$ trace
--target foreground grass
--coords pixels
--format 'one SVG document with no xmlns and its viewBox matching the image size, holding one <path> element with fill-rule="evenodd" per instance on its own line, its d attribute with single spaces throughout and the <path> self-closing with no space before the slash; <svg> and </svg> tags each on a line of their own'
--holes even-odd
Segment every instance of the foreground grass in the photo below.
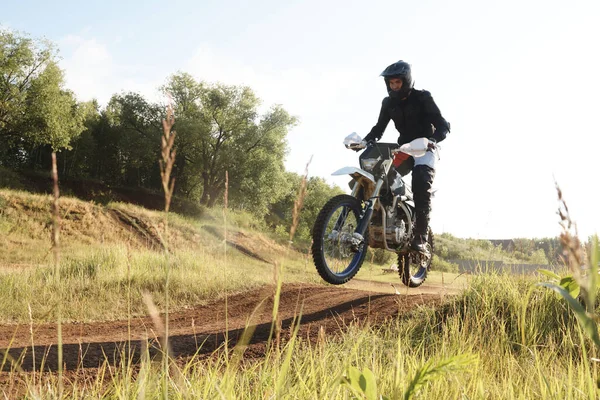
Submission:
<svg viewBox="0 0 600 400">
<path fill-rule="evenodd" d="M 168 398 L 378 398 L 383 395 L 393 398 L 552 398 L 597 398 L 598 366 L 590 361 L 598 357 L 596 351 L 580 333 L 572 315 L 563 302 L 550 291 L 540 289 L 527 296 L 533 282 L 508 276 L 483 276 L 473 278 L 469 289 L 435 309 L 424 307 L 379 326 L 353 325 L 336 337 L 314 335 L 310 338 L 293 335 L 282 348 L 272 348 L 264 358 L 238 362 L 221 351 L 209 360 L 197 358 L 172 363 L 167 380 L 159 363 L 143 360 L 140 365 L 125 364 L 105 367 L 91 377 L 81 370 L 70 377 L 65 395 L 70 398 L 158 398 L 168 392 Z M 147 314 L 140 297 L 142 292 L 149 292 L 159 305 L 164 300 L 164 272 L 170 267 L 169 301 L 172 308 L 201 303 L 224 293 L 246 289 L 273 280 L 273 265 L 251 259 L 233 250 L 226 250 L 223 242 L 200 234 L 192 222 L 174 220 L 184 228 L 171 229 L 178 235 L 176 252 L 166 258 L 165 253 L 112 243 L 108 234 L 102 248 L 84 246 L 84 241 L 101 231 L 89 220 L 90 234 L 76 240 L 80 232 L 73 232 L 71 247 L 65 247 L 59 285 L 54 278 L 54 270 L 41 264 L 0 275 L 0 304 L 5 322 L 29 322 L 28 305 L 32 308 L 34 321 L 55 321 L 55 305 L 61 302 L 63 319 L 79 321 L 122 318 L 126 316 Z M 12 371 L 7 380 L 24 379 L 26 388 L 1 388 L 6 398 L 14 398 L 18 390 L 24 390 L 28 398 L 60 398 L 61 386 L 55 376 L 43 374 L 20 375 Z M 0 219 L 0 233 L 11 235 L 12 245 L 31 245 L 21 243 L 31 226 L 39 226 L 41 241 L 47 227 L 36 218 L 15 219 L 24 214 L 4 213 Z M 301 258 L 284 260 L 286 280 L 316 278 L 310 263 Z M 361 370 L 366 383 L 373 374 L 375 385 L 364 386 L 364 394 L 353 392 L 345 382 L 352 378 L 351 367 Z M 186 249 L 187 245 L 202 242 L 202 246 Z M 124 208 L 128 212 L 144 217 L 141 212 Z M 131 295 L 131 311 L 126 296 L 129 291 Z M 41 250 L 30 262 L 43 256 Z M 6 204 L 12 198 L 0 196 Z M 28 207 L 36 209 L 36 199 Z"/>
<path fill-rule="evenodd" d="M 333 337 L 318 336 L 311 339 L 296 336 L 280 349 L 272 349 L 264 359 L 236 363 L 236 358 L 227 358 L 222 354 L 209 361 L 195 358 L 182 365 L 173 364 L 168 383 L 169 398 L 243 398 L 252 399 L 275 398 L 354 398 L 353 393 L 348 385 L 341 383 L 344 376 L 348 377 L 351 366 L 363 372 L 365 377 L 373 373 L 377 394 L 394 398 L 460 398 L 513 399 L 550 398 L 570 399 L 597 398 L 598 367 L 588 361 L 597 356 L 586 341 L 582 340 L 572 316 L 562 301 L 549 291 L 535 290 L 527 303 L 524 295 L 531 286 L 531 282 L 504 276 L 484 276 L 475 278 L 470 289 L 436 309 L 424 307 L 415 310 L 410 314 L 378 326 L 353 325 L 340 335 Z M 161 369 L 146 360 L 140 368 L 129 365 L 113 368 L 105 366 L 104 371 L 91 380 L 75 379 L 69 391 L 69 398 L 158 398 L 162 392 Z M 58 392 L 56 378 L 34 378 L 27 376 L 27 389 L 31 398 L 41 391 L 48 399 Z M 371 396 L 369 387 L 359 398 L 380 398 Z M 525 310 L 525 326 L 520 323 L 519 316 Z M 521 342 L 524 329 L 526 342 Z"/>
</svg>

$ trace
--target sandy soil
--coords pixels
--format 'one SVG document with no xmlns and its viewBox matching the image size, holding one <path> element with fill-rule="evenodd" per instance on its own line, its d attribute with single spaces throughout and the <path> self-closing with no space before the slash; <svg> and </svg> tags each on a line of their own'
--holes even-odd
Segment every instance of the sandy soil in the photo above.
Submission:
<svg viewBox="0 0 600 400">
<path fill-rule="evenodd" d="M 289 284 L 283 286 L 280 302 L 279 315 L 284 340 L 295 317 L 302 311 L 300 333 L 302 337 L 316 339 L 320 329 L 329 335 L 338 333 L 347 323 L 377 323 L 405 312 L 417 305 L 439 303 L 449 291 L 441 287 L 424 285 L 420 288 L 407 290 L 400 285 L 354 280 L 342 287 L 305 284 Z M 208 355 L 224 343 L 226 336 L 229 340 L 229 346 L 234 346 L 247 324 L 257 326 L 246 351 L 246 357 L 260 357 L 264 352 L 271 326 L 273 286 L 266 286 L 261 288 L 220 299 L 208 305 L 170 314 L 169 321 L 170 345 L 173 356 L 185 359 L 197 353 Z M 139 360 L 140 349 L 148 345 L 150 349 L 156 346 L 162 328 L 155 326 L 150 317 L 121 321 L 62 324 L 63 362 L 67 370 L 86 368 L 96 368 L 105 360 L 114 363 L 118 362 L 121 352 L 127 346 L 132 349 L 134 363 Z M 31 326 L 24 325 L 0 325 L 0 353 L 7 353 L 15 360 L 20 360 L 21 368 L 25 371 L 40 370 L 42 359 L 44 364 L 43 370 L 57 370 L 57 324 L 40 324 Z M 4 371 L 10 370 L 11 362 L 5 362 Z"/>
</svg>

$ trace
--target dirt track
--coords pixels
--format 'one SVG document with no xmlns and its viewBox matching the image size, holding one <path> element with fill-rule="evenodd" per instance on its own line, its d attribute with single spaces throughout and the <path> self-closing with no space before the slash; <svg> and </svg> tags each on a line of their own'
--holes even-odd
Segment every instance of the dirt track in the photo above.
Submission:
<svg viewBox="0 0 600 400">
<path fill-rule="evenodd" d="M 421 290 L 406 291 L 399 287 L 401 295 L 392 294 L 395 290 L 388 284 L 375 284 L 363 285 L 358 281 L 344 287 L 337 287 L 303 284 L 284 285 L 281 296 L 279 312 L 284 336 L 302 306 L 301 337 L 316 338 L 321 327 L 328 334 L 338 333 L 343 325 L 353 321 L 377 323 L 406 311 L 419 304 L 438 303 L 446 292 L 439 287 L 424 285 Z M 175 356 L 184 358 L 197 354 L 210 354 L 224 342 L 226 332 L 230 340 L 230 345 L 234 345 L 253 311 L 264 300 L 262 307 L 258 308 L 252 323 L 257 328 L 246 352 L 247 357 L 260 357 L 263 353 L 271 325 L 273 287 L 269 286 L 221 299 L 209 305 L 171 314 L 169 319 L 170 345 Z M 129 343 L 135 352 L 133 360 L 139 359 L 139 350 L 146 339 L 155 340 L 158 333 L 150 318 L 133 318 L 128 338 L 128 321 L 64 324 L 63 329 L 63 359 L 66 369 L 95 368 L 107 358 L 112 362 L 118 362 L 118 351 Z M 55 324 L 34 325 L 35 362 L 34 366 L 29 325 L 0 325 L 0 349 L 7 349 L 14 360 L 23 357 L 21 366 L 24 371 L 40 370 L 40 361 L 45 357 L 45 369 L 57 370 L 57 336 Z M 352 289 L 361 285 L 370 291 Z M 10 370 L 10 362 L 3 369 Z M 227 308 L 227 322 L 224 316 Z"/>
</svg>

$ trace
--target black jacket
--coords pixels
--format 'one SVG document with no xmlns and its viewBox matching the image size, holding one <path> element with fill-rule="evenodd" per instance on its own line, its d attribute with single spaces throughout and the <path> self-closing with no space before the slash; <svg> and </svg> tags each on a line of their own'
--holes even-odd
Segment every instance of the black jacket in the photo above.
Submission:
<svg viewBox="0 0 600 400">
<path fill-rule="evenodd" d="M 383 99 L 381 110 L 377 124 L 372 128 L 370 132 L 364 139 L 366 141 L 375 140 L 379 140 L 383 134 L 390 120 L 393 120 L 396 128 L 400 134 L 398 141 L 400 145 L 410 142 L 414 139 L 424 137 L 433 139 L 437 142 L 444 140 L 450 129 L 449 123 L 443 118 L 429 91 L 413 89 L 407 98 L 403 100 L 396 99 L 389 97 Z"/>
</svg>

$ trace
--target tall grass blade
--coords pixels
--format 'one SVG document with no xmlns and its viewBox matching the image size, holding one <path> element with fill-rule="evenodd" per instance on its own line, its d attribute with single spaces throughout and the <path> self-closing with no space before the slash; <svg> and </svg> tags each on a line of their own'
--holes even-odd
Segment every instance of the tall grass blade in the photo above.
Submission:
<svg viewBox="0 0 600 400">
<path fill-rule="evenodd" d="M 244 330 L 233 351 L 233 356 L 231 357 L 231 361 L 227 361 L 227 364 L 225 376 L 227 379 L 224 383 L 224 387 L 223 392 L 226 398 L 234 398 L 234 394 L 233 392 L 235 380 L 234 381 L 235 374 L 243 357 L 243 354 L 247 346 L 250 342 L 256 329 L 256 323 L 258 314 L 262 309 L 267 299 L 265 298 L 259 302 L 259 303 L 253 310 L 249 318 Z M 225 346 L 227 346 L 229 342 L 225 341 Z M 229 354 L 225 353 L 226 360 Z"/>
<path fill-rule="evenodd" d="M 580 340 L 582 344 L 581 348 L 582 354 L 582 361 L 585 368 L 585 376 L 587 377 L 588 391 L 588 395 L 590 400 L 597 399 L 597 385 L 593 378 L 591 371 L 590 364 L 590 360 L 588 356 L 587 347 L 583 344 L 585 343 L 581 326 L 578 326 L 578 333 Z"/>
<path fill-rule="evenodd" d="M 299 221 L 300 214 L 306 194 L 307 181 L 308 177 L 308 169 L 312 159 L 312 155 L 305 167 L 305 173 L 302 179 L 294 204 L 292 212 L 292 224 L 290 228 L 289 241 L 287 250 L 289 254 L 291 244 L 294 238 Z M 277 263 L 274 267 L 276 290 L 275 288 L 273 311 L 271 328 L 267 345 L 268 349 L 270 346 L 274 331 L 277 338 L 277 344 L 279 341 L 279 325 L 278 316 L 279 302 L 282 284 L 282 274 L 283 272 L 282 263 Z"/>
<path fill-rule="evenodd" d="M 163 130 L 163 135 L 161 139 L 161 153 L 162 159 L 159 160 L 161 177 L 165 200 L 165 252 L 166 258 L 165 297 L 165 321 L 163 353 L 163 399 L 168 400 L 169 355 L 170 355 L 168 342 L 169 332 L 169 290 L 171 262 L 168 241 L 168 215 L 171 201 L 174 190 L 175 178 L 170 178 L 176 155 L 176 151 L 174 144 L 176 133 L 173 129 L 175 121 L 173 106 L 169 104 L 166 111 L 166 118 L 162 120 Z"/>
<path fill-rule="evenodd" d="M 521 344 L 524 346 L 528 346 L 529 342 L 527 337 L 527 333 L 531 332 L 531 324 L 528 324 L 526 320 L 526 314 L 529 308 L 529 304 L 533 293 L 535 291 L 535 287 L 531 287 L 528 291 L 523 302 L 522 311 L 519 320 L 519 327 L 521 334 Z"/>
<path fill-rule="evenodd" d="M 546 269 L 538 269 L 537 271 L 546 276 L 554 280 L 559 281 L 560 281 L 561 277 L 562 276 L 560 276 L 554 272 Z"/>
<path fill-rule="evenodd" d="M 600 260 L 600 252 L 599 237 L 595 234 L 591 239 L 590 247 L 589 262 L 589 272 L 587 296 L 589 310 L 593 310 L 596 303 L 597 288 L 598 276 Z"/>
<path fill-rule="evenodd" d="M 52 151 L 52 168 L 53 190 L 53 218 L 52 245 L 54 253 L 55 272 L 55 276 L 57 287 L 60 287 L 60 257 L 59 240 L 60 222 L 59 199 L 60 193 L 59 188 L 57 166 L 56 153 Z M 62 300 L 59 296 L 57 308 L 57 333 L 58 367 L 59 391 L 59 398 L 62 397 L 63 391 L 63 357 L 62 334 Z"/>
<path fill-rule="evenodd" d="M 295 348 L 295 344 L 298 333 L 300 327 L 300 323 L 302 314 L 302 307 L 300 312 L 293 324 L 294 328 L 293 332 L 291 336 L 290 340 L 287 345 L 286 355 L 278 373 L 278 378 L 276 384 L 276 398 L 280 398 L 282 389 L 287 378 L 288 373 L 291 363 L 292 356 Z"/>
<path fill-rule="evenodd" d="M 415 395 L 417 390 L 428 382 L 441 377 L 447 373 L 465 370 L 477 361 L 477 356 L 470 354 L 464 354 L 445 359 L 435 364 L 431 361 L 428 362 L 416 372 L 413 378 L 406 389 L 403 398 L 407 400 L 411 399 Z"/>
<path fill-rule="evenodd" d="M 569 306 L 574 313 L 584 332 L 594 343 L 597 348 L 600 348 L 600 334 L 599 336 L 597 325 L 593 318 L 589 316 L 583 306 L 575 299 L 571 296 L 567 290 L 560 286 L 552 283 L 544 282 L 537 284 L 540 286 L 545 287 L 554 291 L 561 295 L 567 302 Z"/>
</svg>

